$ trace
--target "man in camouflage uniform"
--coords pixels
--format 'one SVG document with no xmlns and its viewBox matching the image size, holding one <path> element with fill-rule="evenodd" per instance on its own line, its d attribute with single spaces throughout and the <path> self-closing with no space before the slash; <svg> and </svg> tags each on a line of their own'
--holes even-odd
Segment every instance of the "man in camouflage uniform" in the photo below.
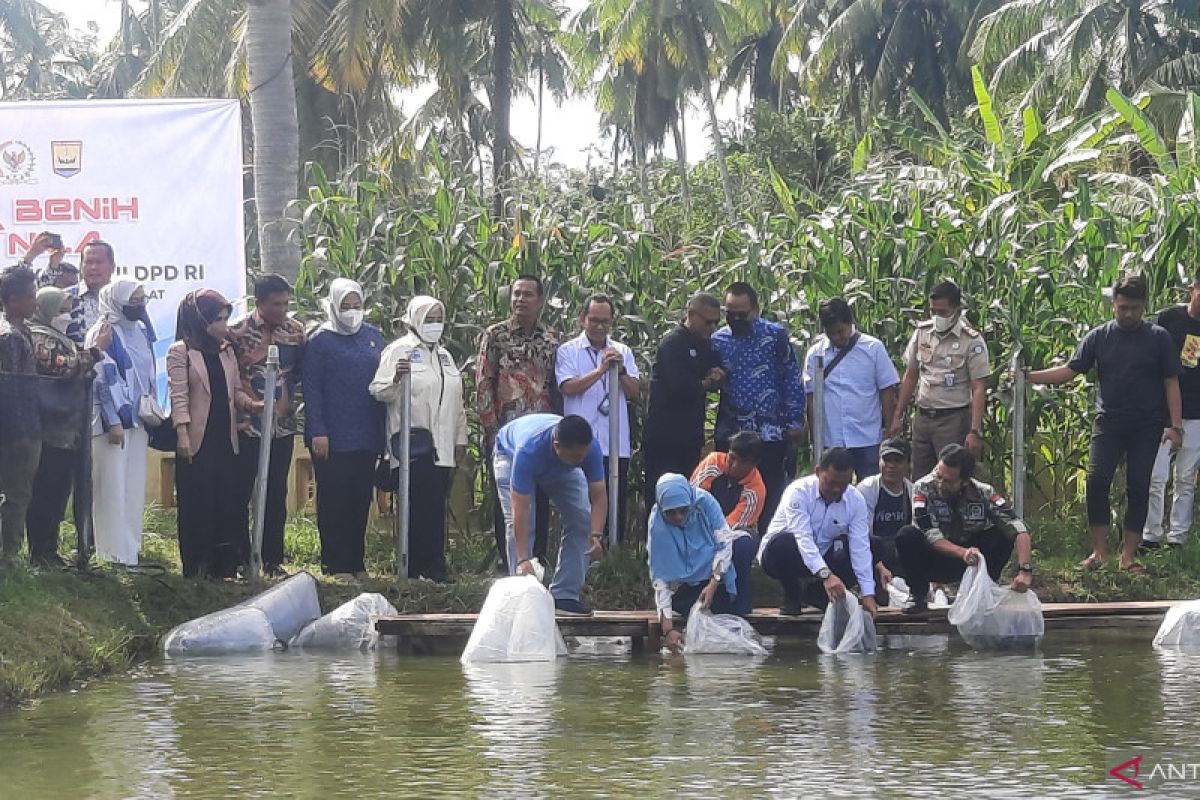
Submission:
<svg viewBox="0 0 1200 800">
<path fill-rule="evenodd" d="M 981 334 L 967 324 L 963 315 L 961 291 L 953 281 L 946 280 L 934 287 L 929 296 L 930 319 L 919 324 L 905 351 L 904 359 L 906 368 L 901 384 L 899 400 L 888 430 L 888 437 L 900 435 L 904 413 L 915 392 L 916 408 L 912 425 L 913 477 L 919 479 L 930 473 L 936 465 L 937 455 L 947 444 L 963 444 L 977 457 L 981 454 L 983 445 L 982 423 L 987 401 L 986 381 L 991 372 L 987 348 Z"/>
<path fill-rule="evenodd" d="M 905 610 L 909 613 L 926 612 L 929 582 L 947 583 L 960 581 L 968 565 L 975 565 L 983 556 L 991 579 L 997 582 L 1015 547 L 1017 552 L 1018 572 L 1011 585 L 1015 591 L 1026 591 L 1032 583 L 1032 545 L 1028 527 L 1013 511 L 1010 505 L 991 486 L 973 478 L 975 459 L 962 445 L 950 444 L 941 451 L 935 471 L 916 482 L 913 491 L 913 525 L 902 528 L 896 538 L 896 546 L 912 595 L 912 605 Z"/>
</svg>

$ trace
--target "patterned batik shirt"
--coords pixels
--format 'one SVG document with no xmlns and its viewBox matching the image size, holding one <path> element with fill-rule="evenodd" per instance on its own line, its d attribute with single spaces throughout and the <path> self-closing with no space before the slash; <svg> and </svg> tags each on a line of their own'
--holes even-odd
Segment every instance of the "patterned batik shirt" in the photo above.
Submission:
<svg viewBox="0 0 1200 800">
<path fill-rule="evenodd" d="M 722 388 L 715 435 L 717 442 L 725 442 L 736 433 L 744 431 L 756 432 L 765 442 L 784 441 L 788 430 L 803 427 L 805 400 L 798 360 L 786 329 L 781 325 L 760 318 L 753 321 L 751 333 L 744 337 L 735 336 L 727 325 L 712 335 L 712 345 L 720 355 L 729 372 L 727 382 Z"/>
<path fill-rule="evenodd" d="M 229 336 L 238 359 L 240 375 L 244 391 L 256 400 L 263 401 L 268 348 L 275 344 L 279 350 L 279 368 L 275 392 L 275 415 L 274 438 L 280 438 L 297 434 L 300 429 L 299 418 L 301 372 L 306 339 L 303 325 L 290 317 L 279 326 L 271 328 L 256 311 L 230 327 Z M 261 416 L 257 414 L 243 415 L 241 428 L 250 436 L 261 437 Z"/>
<path fill-rule="evenodd" d="M 525 414 L 540 412 L 558 412 L 561 406 L 555 381 L 555 361 L 559 338 L 554 330 L 539 324 L 528 332 L 512 319 L 487 327 L 481 340 L 476 369 L 476 400 L 482 426 L 490 444 L 501 426 Z"/>
</svg>

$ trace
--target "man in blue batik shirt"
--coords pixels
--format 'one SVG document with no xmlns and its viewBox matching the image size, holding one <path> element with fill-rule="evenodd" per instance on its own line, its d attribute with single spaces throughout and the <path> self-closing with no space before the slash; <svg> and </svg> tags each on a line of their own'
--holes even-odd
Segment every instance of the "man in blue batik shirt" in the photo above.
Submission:
<svg viewBox="0 0 1200 800">
<path fill-rule="evenodd" d="M 798 359 L 785 326 L 761 319 L 757 293 L 748 283 L 735 282 L 728 288 L 725 299 L 726 325 L 712 336 L 712 343 L 728 369 L 728 379 L 722 388 L 714 439 L 718 450 L 727 450 L 729 439 L 738 432 L 751 431 L 758 434 L 763 444 L 763 455 L 758 467 L 766 487 L 766 496 L 761 520 L 770 520 L 789 479 L 785 465 L 791 443 L 803 437 L 805 398 Z"/>
</svg>

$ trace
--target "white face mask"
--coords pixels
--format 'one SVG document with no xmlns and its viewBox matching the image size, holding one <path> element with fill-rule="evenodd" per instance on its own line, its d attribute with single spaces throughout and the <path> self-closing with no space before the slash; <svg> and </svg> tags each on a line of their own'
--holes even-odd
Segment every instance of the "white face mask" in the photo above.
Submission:
<svg viewBox="0 0 1200 800">
<path fill-rule="evenodd" d="M 939 333 L 944 333 L 948 331 L 953 327 L 957 320 L 957 315 L 953 315 L 949 317 L 933 316 L 932 319 L 935 331 Z"/>
<path fill-rule="evenodd" d="M 444 323 L 423 323 L 419 328 L 419 336 L 424 342 L 435 343 L 439 341 L 443 335 L 445 326 Z"/>
<path fill-rule="evenodd" d="M 66 312 L 58 315 L 51 320 L 51 327 L 63 334 L 66 334 L 72 320 L 70 312 Z"/>
<path fill-rule="evenodd" d="M 339 312 L 339 316 L 344 325 L 355 332 L 361 327 L 364 317 L 364 311 L 361 309 L 352 309 Z"/>
</svg>

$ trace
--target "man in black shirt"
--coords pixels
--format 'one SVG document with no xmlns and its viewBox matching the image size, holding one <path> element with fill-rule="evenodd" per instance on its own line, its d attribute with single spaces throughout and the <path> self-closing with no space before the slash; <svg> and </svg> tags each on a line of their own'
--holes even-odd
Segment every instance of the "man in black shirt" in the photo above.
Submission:
<svg viewBox="0 0 1200 800">
<path fill-rule="evenodd" d="M 666 335 L 659 345 L 653 366 L 648 410 L 643 427 L 643 452 L 645 468 L 645 493 L 647 513 L 653 504 L 658 478 L 667 473 L 691 475 L 700 461 L 703 444 L 708 392 L 716 391 L 726 376 L 719 356 L 712 347 L 710 339 L 722 319 L 720 301 L 711 294 L 700 293 L 688 300 L 685 322 Z"/>
<path fill-rule="evenodd" d="M 1027 373 L 1029 383 L 1059 385 L 1095 369 L 1099 383 L 1086 486 L 1088 521 L 1094 551 L 1081 564 L 1088 569 L 1098 567 L 1107 555 L 1107 538 L 1111 524 L 1109 491 L 1119 460 L 1125 456 L 1127 501 L 1119 566 L 1134 572 L 1146 571 L 1133 560 L 1147 516 L 1151 473 L 1161 442 L 1177 449 L 1182 443 L 1183 430 L 1179 376 L 1181 372 L 1179 350 L 1166 330 L 1143 319 L 1149 292 L 1144 278 L 1138 275 L 1120 278 L 1113 289 L 1113 320 L 1089 331 L 1067 365 Z"/>
<path fill-rule="evenodd" d="M 1200 464 L 1200 354 L 1200 273 L 1190 286 L 1188 303 L 1165 310 L 1158 315 L 1157 324 L 1169 333 L 1180 356 L 1182 371 L 1179 378 L 1183 424 L 1183 442 L 1174 459 L 1174 481 L 1169 528 L 1166 532 L 1167 545 L 1173 548 L 1182 546 L 1191 526 L 1197 469 Z M 1164 508 L 1167 482 L 1171 473 L 1172 453 L 1170 447 L 1162 446 L 1159 450 L 1151 478 L 1149 508 L 1143 536 L 1143 548 L 1158 548 L 1163 538 Z"/>
</svg>

